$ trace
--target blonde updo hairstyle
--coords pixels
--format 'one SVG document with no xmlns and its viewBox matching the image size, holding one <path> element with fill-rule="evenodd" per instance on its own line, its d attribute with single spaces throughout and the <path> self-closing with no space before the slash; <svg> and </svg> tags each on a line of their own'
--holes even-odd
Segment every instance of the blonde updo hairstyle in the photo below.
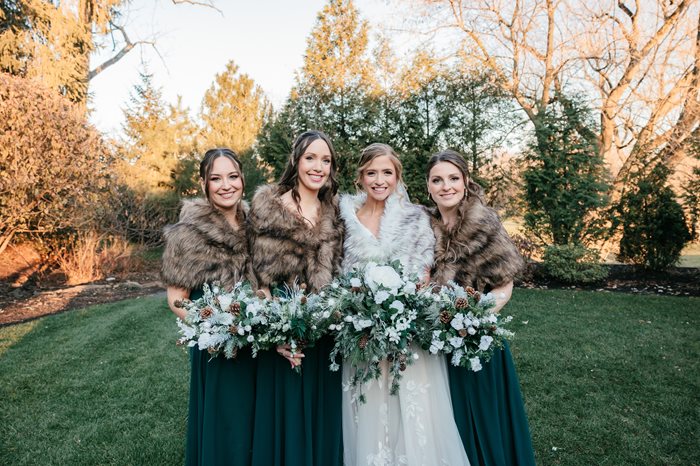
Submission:
<svg viewBox="0 0 700 466">
<path fill-rule="evenodd" d="M 397 183 L 396 192 L 403 196 L 406 190 L 402 175 L 403 167 L 398 155 L 391 146 L 383 143 L 373 143 L 362 150 L 358 166 L 355 184 L 358 190 L 363 190 L 362 181 L 362 177 L 364 172 L 375 159 L 382 156 L 388 156 L 395 168 L 397 177 Z"/>
</svg>

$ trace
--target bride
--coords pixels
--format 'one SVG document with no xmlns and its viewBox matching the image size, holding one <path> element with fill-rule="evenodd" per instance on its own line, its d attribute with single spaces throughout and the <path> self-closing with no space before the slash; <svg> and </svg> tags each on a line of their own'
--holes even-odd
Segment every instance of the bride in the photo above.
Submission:
<svg viewBox="0 0 700 466">
<path fill-rule="evenodd" d="M 391 396 L 387 362 L 382 365 L 382 377 L 363 386 L 366 403 L 360 403 L 351 383 L 353 369 L 347 365 L 343 367 L 343 427 L 344 459 L 346 465 L 408 465 L 412 466 L 457 465 L 469 465 L 453 416 L 445 358 L 435 357 L 417 348 L 418 359 L 404 371 L 399 393 Z M 359 164 L 357 184 L 363 191 L 355 195 L 344 195 L 340 201 L 340 214 L 346 226 L 343 267 L 344 272 L 372 261 L 381 263 L 399 259 L 406 271 L 426 275 L 432 263 L 435 240 L 427 213 L 419 207 L 410 203 L 401 178 L 402 166 L 395 152 L 389 145 L 374 143 L 363 150 Z"/>
</svg>

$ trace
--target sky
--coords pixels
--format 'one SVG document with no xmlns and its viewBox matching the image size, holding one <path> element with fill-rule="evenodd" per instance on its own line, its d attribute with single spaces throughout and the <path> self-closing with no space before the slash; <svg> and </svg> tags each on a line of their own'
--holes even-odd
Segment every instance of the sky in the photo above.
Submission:
<svg viewBox="0 0 700 466">
<path fill-rule="evenodd" d="M 164 100 L 174 104 L 180 95 L 183 105 L 189 108 L 192 116 L 198 113 L 204 93 L 213 82 L 215 74 L 223 71 L 227 62 L 233 58 L 242 73 L 248 74 L 266 93 L 276 107 L 284 102 L 294 82 L 294 74 L 302 65 L 307 38 L 315 23 L 317 15 L 325 4 L 326 0 L 218 0 L 214 3 L 223 13 L 207 7 L 188 5 L 174 5 L 170 0 L 133 0 L 123 14 L 130 40 L 155 40 L 155 48 L 149 45 L 134 48 L 129 54 L 90 81 L 90 119 L 99 130 L 113 136 L 120 134 L 123 118 L 123 111 L 146 63 L 155 85 L 162 90 Z M 391 14 L 391 2 L 379 0 L 355 0 L 361 15 L 375 27 Z M 92 59 L 92 67 L 114 54 L 110 43 L 107 48 L 95 54 Z"/>
</svg>

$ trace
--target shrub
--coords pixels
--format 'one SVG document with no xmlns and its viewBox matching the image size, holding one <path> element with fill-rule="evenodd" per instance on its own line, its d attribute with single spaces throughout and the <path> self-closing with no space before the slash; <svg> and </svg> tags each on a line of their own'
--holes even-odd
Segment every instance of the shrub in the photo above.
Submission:
<svg viewBox="0 0 700 466">
<path fill-rule="evenodd" d="M 75 285 L 90 282 L 123 270 L 127 268 L 134 254 L 134 246 L 123 239 L 99 234 L 95 230 L 70 236 L 69 240 L 64 242 L 65 248 L 58 256 L 57 260 L 59 268 L 66 276 L 67 285 Z"/>
<path fill-rule="evenodd" d="M 607 269 L 599 263 L 598 255 L 596 251 L 585 247 L 579 244 L 569 244 L 565 245 L 550 245 L 545 248 L 543 259 L 543 265 L 544 273 L 551 278 L 566 283 L 592 283 L 603 280 L 607 277 L 608 273 Z"/>
<path fill-rule="evenodd" d="M 36 238 L 51 235 L 62 230 L 79 228 L 88 221 L 94 211 L 91 207 L 107 184 L 108 174 L 108 154 L 97 131 L 87 124 L 85 115 L 68 100 L 37 82 L 0 73 L 0 254 L 15 235 L 28 235 Z"/>
<path fill-rule="evenodd" d="M 618 257 L 622 262 L 638 264 L 653 270 L 664 270 L 676 263 L 685 244 L 692 238 L 687 227 L 682 207 L 676 200 L 673 191 L 666 184 L 671 170 L 661 163 L 657 163 L 646 175 L 636 174 L 629 191 L 623 195 L 618 206 L 618 222 L 623 230 Z"/>
</svg>

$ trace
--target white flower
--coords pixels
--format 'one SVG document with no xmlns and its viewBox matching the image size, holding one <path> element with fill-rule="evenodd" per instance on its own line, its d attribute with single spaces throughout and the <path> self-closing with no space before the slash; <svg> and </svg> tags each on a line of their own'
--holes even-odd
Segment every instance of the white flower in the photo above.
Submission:
<svg viewBox="0 0 700 466">
<path fill-rule="evenodd" d="M 368 267 L 365 270 L 365 281 L 372 290 L 376 292 L 379 286 L 389 289 L 398 289 L 404 284 L 400 276 L 392 266 L 376 266 L 370 267 L 368 263 Z"/>
<path fill-rule="evenodd" d="M 355 277 L 356 278 L 351 278 L 350 283 L 351 287 L 353 287 L 358 288 L 362 286 L 362 283 L 360 279 Z"/>
<path fill-rule="evenodd" d="M 478 357 L 474 357 L 469 359 L 471 370 L 475 372 L 481 370 L 482 368 L 481 362 L 479 358 Z"/>
<path fill-rule="evenodd" d="M 452 356 L 451 363 L 454 366 L 459 366 L 461 361 L 461 359 L 464 355 L 463 350 L 459 349 L 454 352 Z"/>
<path fill-rule="evenodd" d="M 458 348 L 462 346 L 463 342 L 463 338 L 461 337 L 453 337 L 449 339 L 449 344 L 455 348 Z"/>
<path fill-rule="evenodd" d="M 429 350 L 431 354 L 436 354 L 444 348 L 444 341 L 437 340 L 433 340 L 431 343 L 430 349 Z"/>
<path fill-rule="evenodd" d="M 470 326 L 470 327 L 467 328 L 467 331 L 469 335 L 473 335 L 477 333 L 476 329 L 475 328 Z"/>
<path fill-rule="evenodd" d="M 413 295 L 416 291 L 416 284 L 412 282 L 408 282 L 403 288 L 403 293 L 407 295 Z"/>
<path fill-rule="evenodd" d="M 344 319 L 345 322 L 351 322 L 353 321 L 353 317 L 351 316 L 345 316 Z"/>
<path fill-rule="evenodd" d="M 331 324 L 330 326 L 329 324 L 329 330 L 336 330 L 336 326 L 335 324 Z"/>
<path fill-rule="evenodd" d="M 245 331 L 249 333 L 252 329 L 251 325 L 245 325 L 244 330 L 245 328 Z"/>
<path fill-rule="evenodd" d="M 213 336 L 211 334 L 207 333 L 201 333 L 198 340 L 198 345 L 200 350 L 204 350 L 208 348 L 213 340 Z"/>
<path fill-rule="evenodd" d="M 330 370 L 336 372 L 334 371 L 338 371 L 340 368 L 339 364 L 338 364 L 334 362 L 329 367 Z"/>
<path fill-rule="evenodd" d="M 230 305 L 233 300 L 232 296 L 228 295 L 220 295 L 218 299 L 221 309 L 228 309 Z"/>
<path fill-rule="evenodd" d="M 489 336 L 482 336 L 479 345 L 479 349 L 483 351 L 487 351 L 490 346 L 493 340 L 493 337 Z"/>
<path fill-rule="evenodd" d="M 464 328 L 465 323 L 463 314 L 456 314 L 452 320 L 450 324 L 454 329 L 459 331 L 460 330 Z"/>
<path fill-rule="evenodd" d="M 245 334 L 245 328 L 243 327 L 238 327 L 237 332 L 241 336 Z"/>
<path fill-rule="evenodd" d="M 400 339 L 400 337 L 398 331 L 394 328 L 391 327 L 387 328 L 385 332 L 385 336 L 387 336 L 391 342 L 395 343 L 399 343 Z"/>
<path fill-rule="evenodd" d="M 383 290 L 376 292 L 375 297 L 374 295 L 374 300 L 376 304 L 381 305 L 384 301 L 390 297 L 389 293 Z"/>
<path fill-rule="evenodd" d="M 331 314 L 331 312 L 329 311 L 325 311 L 322 313 L 322 317 L 325 319 L 329 318 Z"/>
<path fill-rule="evenodd" d="M 331 286 L 333 289 L 337 289 L 339 285 L 338 284 L 338 283 L 334 281 L 331 285 Z"/>
<path fill-rule="evenodd" d="M 389 307 L 398 310 L 399 312 L 403 312 L 405 307 L 403 303 L 395 299 Z"/>
<path fill-rule="evenodd" d="M 330 306 L 334 306 L 336 302 L 335 299 L 331 299 L 333 298 L 329 299 L 327 303 L 329 307 Z M 330 316 L 330 313 L 329 314 Z"/>
<path fill-rule="evenodd" d="M 250 334 L 247 338 L 247 342 L 252 343 L 254 341 L 254 337 L 251 335 Z"/>
<path fill-rule="evenodd" d="M 491 313 L 486 317 L 485 317 L 484 321 L 490 323 L 497 323 L 497 317 L 496 315 Z"/>
<path fill-rule="evenodd" d="M 356 331 L 360 331 L 364 329 L 365 328 L 372 326 L 373 322 L 372 320 L 368 319 L 352 319 L 352 322 L 354 327 Z"/>
</svg>

